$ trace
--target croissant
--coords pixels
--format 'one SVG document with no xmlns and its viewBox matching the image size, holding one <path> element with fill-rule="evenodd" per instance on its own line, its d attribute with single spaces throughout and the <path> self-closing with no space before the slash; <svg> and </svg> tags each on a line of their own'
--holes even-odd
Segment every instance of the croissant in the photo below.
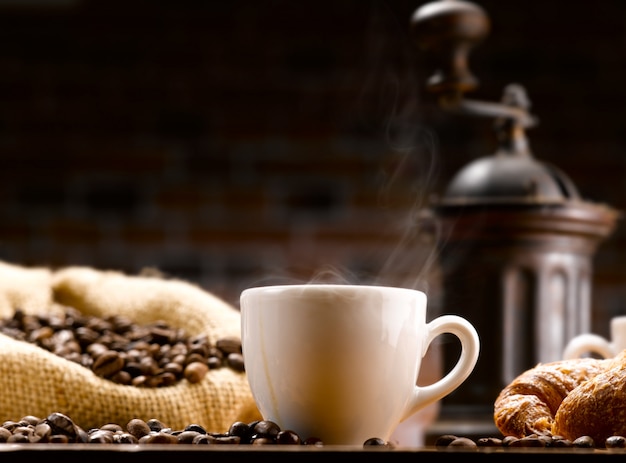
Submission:
<svg viewBox="0 0 626 463">
<path fill-rule="evenodd" d="M 581 406 L 573 397 L 567 402 L 571 404 L 561 410 L 562 403 L 576 388 L 603 373 L 615 362 L 611 359 L 579 358 L 540 364 L 522 373 L 501 391 L 494 403 L 494 423 L 503 435 L 521 438 L 531 434 L 572 436 L 570 430 L 574 431 L 572 422 L 578 419 L 569 411 L 572 407 L 577 408 Z M 555 427 L 555 417 L 558 413 L 558 423 Z M 585 422 L 580 426 L 587 426 Z"/>
<path fill-rule="evenodd" d="M 560 435 L 571 440 L 584 435 L 592 437 L 597 444 L 603 444 L 608 437 L 615 435 L 626 436 L 626 351 L 624 351 L 613 359 L 607 370 L 584 382 L 570 392 L 563 400 L 555 415 L 552 432 L 555 435 Z"/>
</svg>

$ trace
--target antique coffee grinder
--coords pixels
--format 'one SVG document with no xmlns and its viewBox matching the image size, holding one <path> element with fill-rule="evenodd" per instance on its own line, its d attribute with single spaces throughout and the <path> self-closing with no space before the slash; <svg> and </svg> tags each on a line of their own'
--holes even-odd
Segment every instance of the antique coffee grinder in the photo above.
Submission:
<svg viewBox="0 0 626 463">
<path fill-rule="evenodd" d="M 560 360 L 566 344 L 572 337 L 591 328 L 590 298 L 591 294 L 592 258 L 598 244 L 612 232 L 619 214 L 608 206 L 584 201 L 572 182 L 560 169 L 533 157 L 525 132 L 537 122 L 529 112 L 529 102 L 524 87 L 514 84 L 506 85 L 501 102 L 487 102 L 468 99 L 463 94 L 476 88 L 478 83 L 467 66 L 469 50 L 487 35 L 491 24 L 483 9 L 474 3 L 460 0 L 439 0 L 425 4 L 415 11 L 410 23 L 418 48 L 436 60 L 438 67 L 426 85 L 437 96 L 441 109 L 494 119 L 497 152 L 470 162 L 454 176 L 441 196 L 431 204 L 432 210 L 444 231 L 438 248 L 442 275 L 442 311 L 463 315 L 476 327 L 481 339 L 481 352 L 475 371 L 459 389 L 443 400 L 439 420 L 429 432 L 434 436 L 448 433 L 469 436 L 498 435 L 493 420 L 493 403 L 501 389 L 523 371 L 541 362 Z M 444 367 L 450 369 L 458 355 L 453 344 L 444 348 Z"/>
</svg>

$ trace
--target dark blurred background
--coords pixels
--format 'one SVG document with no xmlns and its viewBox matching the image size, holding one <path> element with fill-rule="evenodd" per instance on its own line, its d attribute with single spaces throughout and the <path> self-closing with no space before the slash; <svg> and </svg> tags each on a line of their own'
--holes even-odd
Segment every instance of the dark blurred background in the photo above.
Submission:
<svg viewBox="0 0 626 463">
<path fill-rule="evenodd" d="M 0 259 L 24 265 L 85 265 L 134 273 L 149 269 L 195 282 L 236 305 L 241 289 L 259 283 L 330 278 L 411 286 L 431 292 L 437 310 L 437 263 L 433 240 L 417 226 L 424 209 L 463 165 L 496 150 L 491 120 L 444 114 L 424 88 L 432 70 L 417 48 L 409 29 L 410 16 L 423 2 L 402 0 L 234 1 L 0 0 Z M 497 102 L 505 85 L 516 81 L 526 87 L 540 125 L 527 132 L 535 157 L 557 165 L 571 178 L 585 199 L 626 210 L 626 4 L 620 0 L 596 2 L 478 1 L 493 22 L 489 37 L 470 54 L 470 67 L 481 85 L 470 97 Z M 600 245 L 595 256 L 592 299 L 594 330 L 608 335 L 608 317 L 626 313 L 626 226 L 620 222 L 612 235 Z"/>
</svg>

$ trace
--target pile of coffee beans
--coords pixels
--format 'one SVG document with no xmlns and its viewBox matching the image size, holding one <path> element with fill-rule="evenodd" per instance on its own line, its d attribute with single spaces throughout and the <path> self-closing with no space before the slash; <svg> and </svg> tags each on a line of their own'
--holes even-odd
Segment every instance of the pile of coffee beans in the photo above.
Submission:
<svg viewBox="0 0 626 463">
<path fill-rule="evenodd" d="M 5 421 L 0 428 L 0 443 L 68 443 L 113 444 L 184 444 L 201 445 L 224 444 L 261 445 L 295 445 L 324 446 L 320 438 L 310 437 L 303 440 L 295 431 L 283 430 L 274 422 L 265 420 L 258 420 L 250 423 L 234 422 L 227 431 L 222 433 L 210 432 L 197 424 L 191 424 L 180 430 L 173 430 L 157 419 L 144 420 L 132 419 L 124 427 L 118 424 L 107 424 L 95 429 L 85 430 L 73 422 L 71 418 L 62 413 L 55 412 L 42 419 L 32 416 L 26 416 L 16 421 Z M 364 446 L 392 446 L 380 439 L 372 438 L 364 442 Z"/>
<path fill-rule="evenodd" d="M 478 448 L 482 447 L 527 448 L 562 448 L 613 449 L 626 448 L 626 437 L 622 436 L 610 436 L 602 443 L 596 443 L 592 437 L 588 436 L 581 436 L 574 440 L 570 440 L 560 436 L 546 436 L 534 434 L 521 438 L 511 436 L 501 437 L 485 437 L 474 440 L 467 437 L 460 437 L 455 435 L 447 434 L 438 437 L 435 442 L 435 446 L 441 448 Z"/>
<path fill-rule="evenodd" d="M 21 341 L 32 343 L 55 354 L 92 370 L 96 375 L 119 384 L 141 387 L 161 387 L 173 385 L 184 378 L 193 384 L 202 380 L 209 370 L 226 366 L 238 371 L 244 370 L 241 342 L 239 338 L 226 338 L 217 340 L 213 346 L 205 334 L 190 337 L 181 329 L 172 327 L 161 321 L 146 325 L 138 325 L 122 315 L 117 315 L 103 318 L 84 314 L 72 307 L 64 307 L 61 314 L 30 315 L 17 308 L 12 317 L 0 320 L 0 333 Z"/>
</svg>

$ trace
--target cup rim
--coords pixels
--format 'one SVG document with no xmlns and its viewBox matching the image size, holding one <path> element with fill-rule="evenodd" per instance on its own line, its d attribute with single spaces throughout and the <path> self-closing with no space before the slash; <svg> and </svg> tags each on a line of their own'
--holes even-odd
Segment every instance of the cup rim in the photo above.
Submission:
<svg viewBox="0 0 626 463">
<path fill-rule="evenodd" d="M 413 288 L 372 284 L 357 284 L 335 283 L 316 283 L 311 283 L 277 284 L 272 284 L 260 286 L 254 286 L 246 288 L 241 292 L 241 297 L 245 294 L 256 292 L 266 292 L 264 291 L 276 292 L 288 290 L 299 291 L 313 288 L 345 290 L 352 290 L 356 288 L 375 291 L 393 292 L 402 293 L 419 294 L 423 297 L 427 296 L 425 291 L 420 290 Z"/>
</svg>

